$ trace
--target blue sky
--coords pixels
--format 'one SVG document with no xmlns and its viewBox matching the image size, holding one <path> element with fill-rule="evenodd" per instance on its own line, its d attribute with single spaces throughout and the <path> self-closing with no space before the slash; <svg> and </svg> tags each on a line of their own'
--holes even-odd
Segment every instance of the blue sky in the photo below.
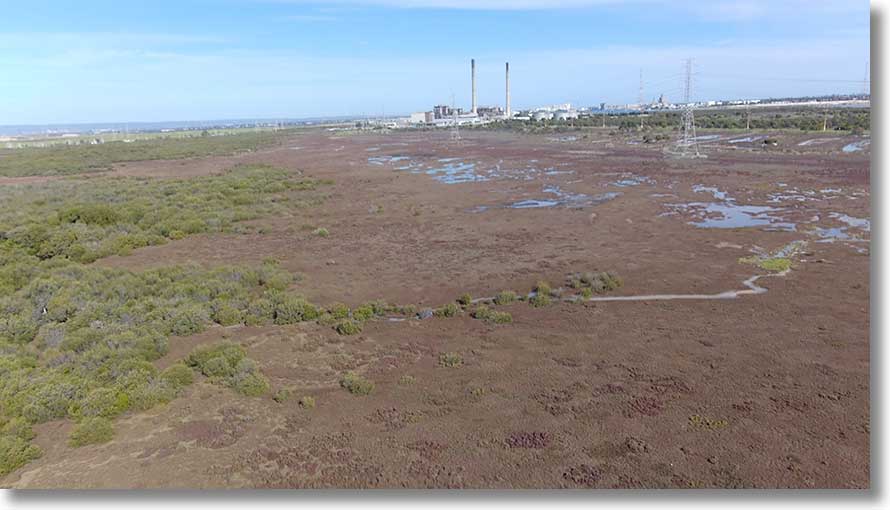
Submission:
<svg viewBox="0 0 890 510">
<path fill-rule="evenodd" d="M 504 103 L 503 65 L 510 60 L 513 108 L 565 102 L 583 105 L 637 102 L 641 69 L 646 100 L 664 93 L 670 101 L 681 100 L 682 60 L 690 56 L 695 61 L 694 99 L 803 95 L 861 91 L 869 54 L 869 3 L 863 0 L 420 0 L 188 0 L 144 2 L 101 0 L 35 0 L 5 4 L 0 22 L 0 124 L 190 120 L 229 118 L 288 118 L 332 115 L 391 114 L 429 109 L 434 103 L 470 103 L 469 58 L 477 59 L 479 104 Z"/>
</svg>

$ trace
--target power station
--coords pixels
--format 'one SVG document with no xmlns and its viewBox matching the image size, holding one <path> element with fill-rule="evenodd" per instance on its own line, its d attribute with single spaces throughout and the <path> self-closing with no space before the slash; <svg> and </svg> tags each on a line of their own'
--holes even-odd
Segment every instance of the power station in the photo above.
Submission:
<svg viewBox="0 0 890 510">
<path fill-rule="evenodd" d="M 414 124 L 429 124 L 443 126 L 449 126 L 455 124 L 470 124 L 513 117 L 512 116 L 510 82 L 510 69 L 509 62 L 505 62 L 505 96 L 503 109 L 500 105 L 492 106 L 480 106 L 477 95 L 477 76 L 475 59 L 470 59 L 470 93 L 471 99 L 469 112 L 465 112 L 463 108 L 455 107 L 452 101 L 452 105 L 439 104 L 434 106 L 431 111 L 412 113 L 408 122 Z"/>
</svg>

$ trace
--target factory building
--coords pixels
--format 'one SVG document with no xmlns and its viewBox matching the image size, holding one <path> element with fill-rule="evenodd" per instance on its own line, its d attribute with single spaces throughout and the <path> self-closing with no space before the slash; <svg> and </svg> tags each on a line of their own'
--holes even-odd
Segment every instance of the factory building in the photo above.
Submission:
<svg viewBox="0 0 890 510">
<path fill-rule="evenodd" d="M 453 108 L 447 105 L 437 105 L 433 107 L 433 119 L 445 119 L 452 118 L 455 114 L 460 116 L 463 112 L 463 109 L 459 107 Z"/>
<path fill-rule="evenodd" d="M 484 106 L 477 108 L 477 112 L 478 116 L 485 118 L 489 118 L 504 117 L 504 110 L 499 106 Z"/>
<path fill-rule="evenodd" d="M 577 110 L 558 110 L 552 113 L 552 120 L 564 120 L 562 121 L 573 119 L 577 119 L 579 115 Z"/>
</svg>

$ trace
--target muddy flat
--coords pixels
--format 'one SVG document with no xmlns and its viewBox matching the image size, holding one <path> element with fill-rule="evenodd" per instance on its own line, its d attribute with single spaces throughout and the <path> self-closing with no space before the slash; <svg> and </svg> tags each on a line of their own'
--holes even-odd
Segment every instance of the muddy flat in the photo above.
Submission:
<svg viewBox="0 0 890 510">
<path fill-rule="evenodd" d="M 465 294 L 483 298 L 507 289 L 526 294 L 541 279 L 561 288 L 578 272 L 609 271 L 620 274 L 625 285 L 607 295 L 628 300 L 567 302 L 536 308 L 522 301 L 504 307 L 513 322 L 496 324 L 461 316 L 369 321 L 359 335 L 345 336 L 316 323 L 282 326 L 215 326 L 194 336 L 173 338 L 159 368 L 187 355 L 196 346 L 226 339 L 242 344 L 275 388 L 290 388 L 296 397 L 278 403 L 271 396 L 247 397 L 200 379 L 169 404 L 117 419 L 113 441 L 74 449 L 65 442 L 72 423 L 57 420 L 34 427 L 45 455 L 0 480 L 0 485 L 23 488 L 175 487 L 696 488 L 869 488 L 869 376 L 870 152 L 867 138 L 835 135 L 777 135 L 779 147 L 764 147 L 758 134 L 719 133 L 700 142 L 707 159 L 677 158 L 666 147 L 606 133 L 571 138 L 467 130 L 457 142 L 446 132 L 403 132 L 346 136 L 320 131 L 295 137 L 281 146 L 235 157 L 127 163 L 108 173 L 149 178 L 211 176 L 239 163 L 268 163 L 310 177 L 333 180 L 323 199 L 274 217 L 255 218 L 244 233 L 198 235 L 98 260 L 93 264 L 139 271 L 168 264 L 255 264 L 271 257 L 300 278 L 293 286 L 313 302 L 358 305 L 372 300 L 434 308 Z M 356 371 L 376 385 L 368 396 L 350 395 L 338 382 L 346 371 Z M 779 272 L 746 261 L 779 253 L 791 266 Z M 462 361 L 454 367 L 441 362 L 442 353 L 456 353 Z M 314 396 L 315 408 L 301 407 L 299 396 Z M 757 274 L 756 293 L 744 282 Z"/>
</svg>

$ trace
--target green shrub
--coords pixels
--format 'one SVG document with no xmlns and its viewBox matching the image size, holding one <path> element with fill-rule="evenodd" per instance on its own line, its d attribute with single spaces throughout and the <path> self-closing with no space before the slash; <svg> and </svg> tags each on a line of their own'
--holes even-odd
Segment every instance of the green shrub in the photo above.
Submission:
<svg viewBox="0 0 890 510">
<path fill-rule="evenodd" d="M 25 441 L 29 441 L 35 437 L 32 426 L 28 421 L 21 417 L 15 417 L 11 419 L 0 428 L 0 436 L 13 436 L 21 439 Z"/>
<path fill-rule="evenodd" d="M 458 353 L 450 352 L 448 353 L 444 353 L 439 355 L 439 365 L 443 367 L 452 368 L 461 366 L 463 363 L 463 359 Z"/>
<path fill-rule="evenodd" d="M 104 225 L 112 225 L 118 223 L 121 219 L 118 211 L 107 204 L 97 203 L 87 203 L 66 207 L 58 212 L 58 221 L 62 223 L 74 223 L 78 222 L 87 224 Z"/>
<path fill-rule="evenodd" d="M 68 414 L 74 418 L 87 417 L 97 417 L 112 418 L 126 411 L 130 406 L 130 400 L 128 394 L 122 390 L 111 387 L 101 387 L 93 390 L 88 393 L 85 398 L 74 404 L 69 409 Z"/>
<path fill-rule="evenodd" d="M 475 309 L 472 316 L 477 319 L 483 320 L 490 323 L 499 324 L 512 323 L 512 316 L 507 312 L 498 311 L 481 305 Z"/>
<path fill-rule="evenodd" d="M 136 272 L 84 264 L 101 258 L 200 232 L 230 232 L 235 222 L 281 211 L 295 191 L 314 189 L 316 182 L 295 180 L 291 172 L 260 165 L 233 169 L 220 175 L 182 179 L 154 179 L 103 177 L 87 180 L 63 180 L 12 187 L 0 187 L 0 418 L 4 436 L 27 438 L 24 426 L 62 418 L 113 417 L 129 409 L 138 411 L 171 401 L 194 373 L 181 365 L 159 374 L 151 362 L 167 353 L 169 335 L 190 335 L 205 329 L 213 320 L 223 324 L 274 322 L 278 304 L 293 304 L 282 291 L 294 281 L 292 276 L 272 262 L 253 268 L 227 267 L 208 269 L 195 265 L 156 268 Z M 267 382 L 257 370 L 222 356 L 211 356 L 196 362 L 191 365 L 203 373 L 218 374 L 213 381 L 253 395 L 264 391 Z M 302 320 L 311 320 L 318 313 L 312 305 L 301 303 Z M 0 168 L 8 162 L 5 154 L 0 160 Z"/>
<path fill-rule="evenodd" d="M 128 391 L 130 406 L 134 411 L 142 411 L 150 409 L 158 405 L 167 403 L 177 396 L 177 388 L 167 381 L 162 379 L 150 378 L 132 386 Z"/>
<path fill-rule="evenodd" d="M 547 282 L 543 281 L 539 281 L 533 290 L 537 293 L 536 294 L 548 296 L 552 295 L 552 288 Z"/>
<path fill-rule="evenodd" d="M 255 397 L 260 396 L 266 393 L 270 390 L 270 385 L 267 379 L 257 370 L 249 371 L 237 371 L 232 377 L 231 387 L 243 395 Z"/>
<path fill-rule="evenodd" d="M 350 393 L 354 395 L 364 396 L 372 392 L 374 387 L 374 383 L 352 372 L 348 372 L 340 379 L 340 385 Z"/>
<path fill-rule="evenodd" d="M 495 304 L 500 305 L 504 305 L 512 303 L 517 300 L 517 296 L 515 292 L 507 290 L 504 290 L 497 294 L 497 295 L 494 299 Z"/>
<path fill-rule="evenodd" d="M 315 408 L 316 404 L 315 398 L 311 396 L 304 396 L 298 402 L 300 407 L 304 409 L 311 409 Z"/>
<path fill-rule="evenodd" d="M 192 384 L 194 380 L 194 371 L 182 363 L 175 363 L 164 370 L 161 374 L 161 378 L 175 388 L 179 389 Z"/>
<path fill-rule="evenodd" d="M 362 329 L 361 323 L 354 320 L 346 319 L 341 321 L 336 324 L 335 329 L 340 335 L 352 335 L 360 333 Z"/>
<path fill-rule="evenodd" d="M 352 316 L 354 320 L 361 321 L 366 321 L 371 319 L 377 314 L 373 305 L 369 304 L 364 304 L 352 310 Z"/>
<path fill-rule="evenodd" d="M 113 428 L 110 420 L 102 417 L 89 417 L 78 423 L 73 429 L 69 437 L 69 445 L 73 447 L 79 447 L 92 444 L 100 444 L 110 441 L 113 437 Z"/>
<path fill-rule="evenodd" d="M 242 346 L 226 341 L 214 345 L 202 346 L 195 348 L 185 361 L 188 365 L 196 368 L 204 374 L 211 377 L 231 375 L 240 361 L 246 357 L 246 352 Z"/>
<path fill-rule="evenodd" d="M 11 435 L 0 435 L 0 477 L 4 476 L 31 461 L 38 458 L 42 455 L 42 451 L 38 446 L 30 444 L 27 440 Z"/>
<path fill-rule="evenodd" d="M 593 291 L 590 287 L 586 287 L 581 289 L 580 294 L 582 298 L 586 299 L 590 299 L 593 295 Z"/>
<path fill-rule="evenodd" d="M 80 400 L 84 394 L 84 390 L 67 377 L 54 377 L 47 379 L 40 380 L 22 396 L 25 402 L 21 409 L 21 416 L 33 423 L 41 423 L 52 420 L 66 417 L 70 406 Z"/>
<path fill-rule="evenodd" d="M 464 293 L 458 298 L 457 302 L 461 305 L 465 306 L 469 306 L 472 302 L 472 296 L 468 293 Z"/>
<path fill-rule="evenodd" d="M 225 326 L 229 326 L 242 323 L 244 319 L 244 315 L 238 308 L 226 303 L 220 303 L 216 305 L 211 317 L 218 324 Z"/>
<path fill-rule="evenodd" d="M 413 376 L 409 375 L 405 375 L 401 376 L 398 383 L 401 385 L 405 386 L 414 384 L 416 382 L 416 378 Z"/>
<path fill-rule="evenodd" d="M 283 403 L 290 399 L 293 393 L 293 391 L 287 388 L 279 388 L 272 397 L 274 401 L 279 403 Z"/>
<path fill-rule="evenodd" d="M 539 292 L 529 298 L 529 305 L 536 307 L 541 307 L 549 305 L 551 303 L 551 299 L 549 295 Z"/>
<path fill-rule="evenodd" d="M 23 344 L 31 342 L 36 336 L 40 325 L 32 317 L 21 314 L 12 314 L 5 317 L 0 317 L 0 340 L 5 340 L 10 342 Z"/>
<path fill-rule="evenodd" d="M 245 324 L 254 326 L 272 323 L 275 317 L 276 307 L 274 302 L 265 298 L 260 298 L 251 302 L 244 317 Z"/>
<path fill-rule="evenodd" d="M 340 303 L 336 303 L 330 306 L 328 311 L 334 319 L 344 319 L 348 318 L 350 314 L 350 309 L 344 304 Z"/>
<path fill-rule="evenodd" d="M 274 323 L 278 325 L 294 324 L 304 321 L 313 320 L 317 318 L 319 314 L 317 308 L 301 297 L 289 295 L 276 305 L 274 315 Z"/>
<path fill-rule="evenodd" d="M 762 268 L 762 269 L 774 272 L 780 272 L 788 270 L 792 267 L 792 263 L 790 259 L 782 257 L 776 257 L 763 260 L 758 263 L 758 267 Z"/>
<path fill-rule="evenodd" d="M 456 316 L 461 312 L 460 306 L 455 303 L 449 303 L 434 311 L 436 317 L 448 317 L 448 318 Z"/>
<path fill-rule="evenodd" d="M 242 346 L 228 342 L 223 342 L 215 345 L 198 347 L 187 358 L 187 364 L 198 369 L 205 375 L 211 378 L 211 382 L 227 385 L 236 391 L 248 396 L 259 396 L 269 391 L 270 387 L 268 380 L 260 373 L 254 361 L 246 357 L 246 353 Z"/>
<path fill-rule="evenodd" d="M 174 309 L 167 319 L 170 333 L 177 336 L 185 336 L 197 333 L 203 330 L 209 321 L 209 315 L 207 311 L 203 306 L 196 304 L 185 304 Z"/>
<path fill-rule="evenodd" d="M 323 227 L 321 227 L 316 229 L 313 232 L 313 234 L 319 237 L 329 237 L 329 230 Z"/>
</svg>

